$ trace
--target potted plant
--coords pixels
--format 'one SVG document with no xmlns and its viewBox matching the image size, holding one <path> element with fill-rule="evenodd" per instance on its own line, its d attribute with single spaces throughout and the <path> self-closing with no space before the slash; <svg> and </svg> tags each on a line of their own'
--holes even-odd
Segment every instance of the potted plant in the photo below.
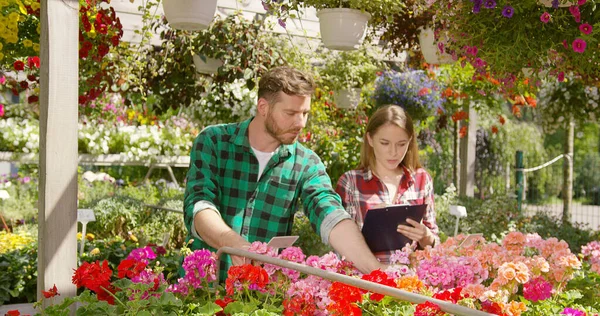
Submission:
<svg viewBox="0 0 600 316">
<path fill-rule="evenodd" d="M 453 60 L 451 55 L 441 51 L 438 46 L 440 42 L 440 32 L 434 31 L 437 23 L 438 30 L 440 25 L 434 19 L 434 11 L 419 1 L 415 0 L 404 1 L 404 7 L 401 11 L 394 15 L 393 20 L 385 25 L 383 33 L 381 37 L 387 47 L 391 49 L 396 55 L 407 50 L 416 53 L 420 51 L 426 62 L 430 64 L 439 64 L 452 62 Z M 443 42 L 439 46 L 443 48 Z"/>
<path fill-rule="evenodd" d="M 320 23 L 321 36 L 324 46 L 330 49 L 343 50 L 353 50 L 358 49 L 366 34 L 367 26 L 370 26 L 373 31 L 378 30 L 384 25 L 392 20 L 394 15 L 402 10 L 402 5 L 399 1 L 379 0 L 372 0 L 368 1 L 356 0 L 291 0 L 288 2 L 283 2 L 276 0 L 262 0 L 263 5 L 269 14 L 273 14 L 280 18 L 280 24 L 284 25 L 283 21 L 287 18 L 296 16 L 298 12 L 306 8 L 311 7 L 317 9 L 317 13 Z"/>
<path fill-rule="evenodd" d="M 381 69 L 383 65 L 366 49 L 365 48 L 355 51 L 347 51 L 335 53 L 333 52 L 327 55 L 324 66 L 320 74 L 327 86 L 331 88 L 334 93 L 334 98 L 337 107 L 341 108 L 352 109 L 356 108 L 360 102 L 360 95 L 364 86 L 374 82 L 377 76 L 377 71 Z"/>
<path fill-rule="evenodd" d="M 600 32 L 591 25 L 600 19 L 600 9 L 596 9 L 596 1 L 579 1 L 573 6 L 566 8 L 558 6 L 568 1 L 553 1 L 553 7 L 546 7 L 537 0 L 507 1 L 509 0 L 469 1 L 457 5 L 450 0 L 437 0 L 432 7 L 444 27 L 443 31 L 449 35 L 450 43 L 445 47 L 451 50 L 459 57 L 463 57 L 476 68 L 489 72 L 496 77 L 507 82 L 523 77 L 522 68 L 532 68 L 532 75 L 541 77 L 545 74 L 544 70 L 561 80 L 565 73 L 572 72 L 581 77 L 586 81 L 593 81 L 600 77 L 600 57 L 597 53 L 600 40 Z"/>
<path fill-rule="evenodd" d="M 373 96 L 376 107 L 392 104 L 398 105 L 404 108 L 415 122 L 423 121 L 428 117 L 433 115 L 435 110 L 441 108 L 443 102 L 440 90 L 435 81 L 429 77 L 427 73 L 421 70 L 410 70 L 405 72 L 387 71 L 381 73 L 377 78 L 375 84 L 375 89 Z"/>
<path fill-rule="evenodd" d="M 165 16 L 170 25 L 173 29 L 195 31 L 206 29 L 214 18 L 217 6 L 217 0 L 206 0 L 202 1 L 194 0 L 162 0 L 163 7 Z"/>
</svg>

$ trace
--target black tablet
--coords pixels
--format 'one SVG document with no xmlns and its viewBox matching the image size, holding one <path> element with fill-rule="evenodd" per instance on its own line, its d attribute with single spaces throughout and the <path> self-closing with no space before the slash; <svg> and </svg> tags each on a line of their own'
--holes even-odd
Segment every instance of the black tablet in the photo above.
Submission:
<svg viewBox="0 0 600 316">
<path fill-rule="evenodd" d="M 407 224 L 406 219 L 410 218 L 417 222 L 421 221 L 426 213 L 427 204 L 421 204 L 419 205 L 390 205 L 382 208 L 370 209 L 365 216 L 362 232 L 366 242 L 372 252 L 377 252 L 401 249 L 407 244 L 411 244 L 412 240 L 398 232 L 396 227 L 400 224 Z"/>
</svg>

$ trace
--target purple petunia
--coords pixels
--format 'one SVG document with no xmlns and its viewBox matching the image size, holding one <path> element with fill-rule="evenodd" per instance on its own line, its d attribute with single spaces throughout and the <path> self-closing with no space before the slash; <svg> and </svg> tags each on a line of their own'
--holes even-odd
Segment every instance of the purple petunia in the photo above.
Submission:
<svg viewBox="0 0 600 316">
<path fill-rule="evenodd" d="M 582 53 L 585 51 L 586 47 L 587 44 L 585 40 L 578 38 L 572 42 L 572 46 L 573 50 L 574 51 L 578 53 Z"/>
<path fill-rule="evenodd" d="M 553 0 L 552 2 L 552 6 L 554 9 L 558 9 L 559 5 L 559 0 Z"/>
<path fill-rule="evenodd" d="M 508 5 L 504 7 L 502 11 L 502 15 L 507 18 L 512 18 L 512 17 L 514 13 L 514 8 L 512 6 L 508 6 Z"/>
<path fill-rule="evenodd" d="M 485 9 L 486 8 L 489 9 L 494 9 L 496 6 L 497 5 L 495 0 L 486 0 L 483 5 Z"/>
<path fill-rule="evenodd" d="M 476 14 L 480 12 L 482 3 L 482 0 L 472 0 L 472 1 L 474 4 L 472 11 L 472 12 Z"/>
<path fill-rule="evenodd" d="M 541 22 L 546 23 L 548 23 L 550 20 L 551 16 L 548 12 L 544 12 L 540 17 Z"/>
</svg>

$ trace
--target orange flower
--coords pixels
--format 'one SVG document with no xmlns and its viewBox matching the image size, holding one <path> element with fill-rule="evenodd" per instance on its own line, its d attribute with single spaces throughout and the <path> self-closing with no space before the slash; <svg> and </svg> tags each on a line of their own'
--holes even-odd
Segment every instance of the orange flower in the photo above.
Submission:
<svg viewBox="0 0 600 316">
<path fill-rule="evenodd" d="M 442 97 L 447 98 L 452 96 L 453 94 L 453 92 L 451 88 L 446 88 L 442 93 Z"/>
<path fill-rule="evenodd" d="M 466 119 L 468 119 L 468 113 L 465 113 L 467 112 L 460 110 L 462 111 L 455 112 L 452 116 L 452 120 L 455 122 L 460 121 Z"/>
<path fill-rule="evenodd" d="M 500 124 L 503 125 L 505 124 L 505 118 L 501 115 L 498 116 Z"/>
<path fill-rule="evenodd" d="M 536 108 L 537 104 L 537 100 L 533 97 L 528 96 L 526 97 L 525 98 L 525 99 L 528 105 L 529 105 L 534 108 Z"/>
<path fill-rule="evenodd" d="M 462 126 L 459 131 L 459 138 L 462 138 L 466 136 L 467 134 L 467 126 Z"/>
<path fill-rule="evenodd" d="M 515 115 L 517 117 L 521 117 L 521 110 L 518 105 L 513 105 L 512 107 L 512 111 L 513 115 Z"/>
<path fill-rule="evenodd" d="M 508 315 L 517 316 L 521 315 L 521 313 L 527 310 L 527 308 L 523 302 L 519 302 L 513 301 L 505 305 L 505 311 Z"/>
<path fill-rule="evenodd" d="M 400 289 L 410 292 L 415 292 L 417 293 L 423 288 L 424 284 L 419 280 L 417 276 L 402 276 L 401 278 L 397 280 L 397 287 Z"/>
<path fill-rule="evenodd" d="M 491 130 L 493 134 L 497 134 L 498 133 L 498 129 L 494 124 L 491 128 Z"/>
<path fill-rule="evenodd" d="M 514 101 L 514 105 L 525 105 L 526 103 L 525 98 L 521 95 L 516 95 Z"/>
</svg>

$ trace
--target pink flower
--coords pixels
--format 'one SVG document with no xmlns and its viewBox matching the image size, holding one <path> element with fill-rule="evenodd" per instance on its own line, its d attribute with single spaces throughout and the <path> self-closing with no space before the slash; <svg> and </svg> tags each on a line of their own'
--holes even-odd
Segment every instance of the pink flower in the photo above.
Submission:
<svg viewBox="0 0 600 316">
<path fill-rule="evenodd" d="M 569 10 L 572 15 L 577 23 L 579 23 L 581 20 L 581 14 L 578 6 L 574 5 L 574 6 L 569 7 Z"/>
<path fill-rule="evenodd" d="M 563 40 L 563 42 L 562 43 L 564 48 L 567 49 L 568 49 L 568 44 L 567 40 Z"/>
<path fill-rule="evenodd" d="M 538 277 L 524 284 L 523 289 L 523 294 L 524 298 L 533 302 L 544 300 L 551 297 L 553 286 L 542 277 Z"/>
<path fill-rule="evenodd" d="M 593 32 L 593 28 L 590 24 L 586 23 L 584 23 L 579 26 L 579 30 L 583 33 L 587 35 Z"/>
<path fill-rule="evenodd" d="M 5 113 L 4 106 L 4 105 L 0 103 L 0 117 L 3 117 Z"/>
<path fill-rule="evenodd" d="M 586 47 L 587 44 L 585 40 L 578 38 L 574 40 L 572 44 L 573 51 L 577 52 L 578 53 L 582 53 L 585 51 Z"/>
<path fill-rule="evenodd" d="M 540 17 L 541 22 L 546 23 L 548 23 L 550 20 L 551 16 L 548 12 L 544 12 Z"/>
<path fill-rule="evenodd" d="M 0 84 L 5 84 L 6 80 L 7 79 L 3 76 L 1 76 L 0 79 Z"/>
<path fill-rule="evenodd" d="M 587 0 L 578 0 L 578 5 L 580 6 L 586 3 Z"/>
</svg>

